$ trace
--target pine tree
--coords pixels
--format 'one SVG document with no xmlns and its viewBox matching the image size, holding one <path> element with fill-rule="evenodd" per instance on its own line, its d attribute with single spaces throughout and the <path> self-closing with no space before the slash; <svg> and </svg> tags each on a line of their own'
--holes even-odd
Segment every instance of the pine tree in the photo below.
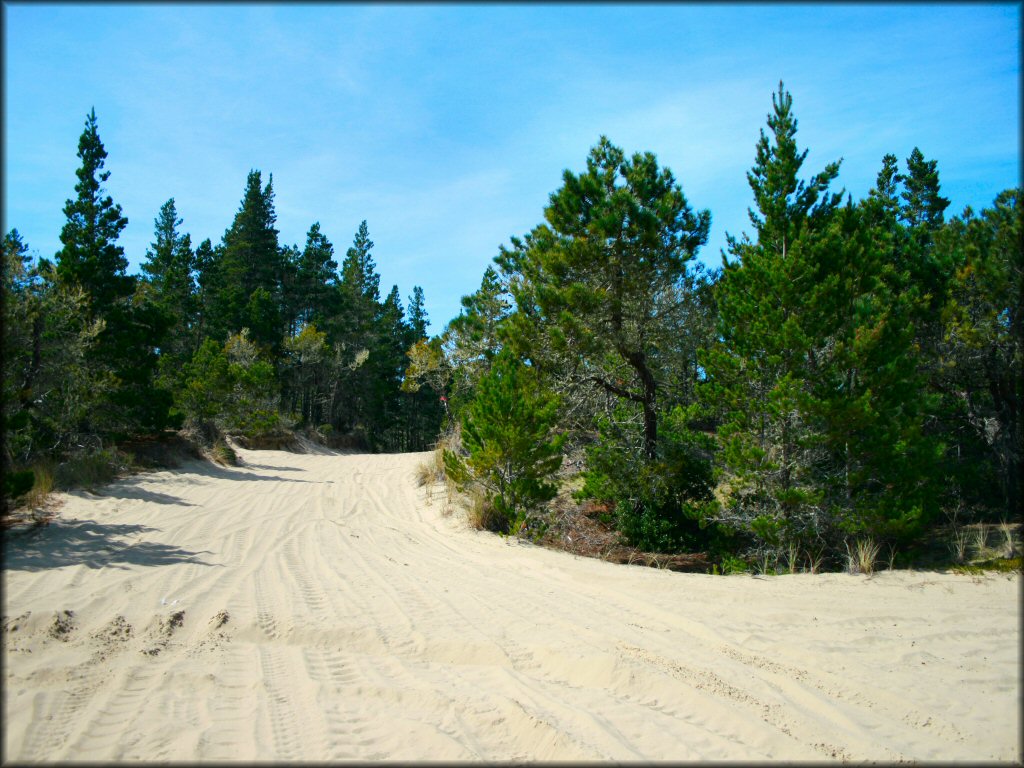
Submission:
<svg viewBox="0 0 1024 768">
<path fill-rule="evenodd" d="M 155 387 L 153 382 L 158 362 L 157 350 L 163 343 L 168 324 L 167 315 L 149 299 L 145 291 L 136 294 L 136 279 L 125 273 L 127 262 L 116 240 L 127 223 L 120 209 L 104 191 L 102 184 L 108 180 L 110 171 L 103 171 L 107 154 L 98 134 L 96 116 L 92 109 L 79 142 L 78 155 L 82 162 L 77 172 L 76 199 L 67 201 L 64 210 L 67 220 L 61 231 L 62 249 L 56 255 L 56 276 L 67 285 L 80 287 L 86 297 L 89 319 L 102 319 L 103 326 L 94 351 L 96 361 L 113 375 L 114 381 L 107 404 L 90 416 L 90 429 L 97 433 L 115 436 L 160 429 L 165 425 L 171 400 L 169 392 Z"/>
<path fill-rule="evenodd" d="M 84 130 L 79 140 L 78 150 L 81 166 L 76 171 L 75 198 L 67 200 L 64 209 L 66 220 L 59 237 L 64 247 L 56 254 L 57 274 L 65 282 L 80 286 L 88 297 L 89 305 L 94 316 L 104 317 L 114 303 L 131 295 L 135 281 L 125 273 L 128 263 L 117 240 L 128 223 L 119 206 L 105 192 L 103 185 L 109 178 L 110 171 L 103 171 L 107 154 L 98 132 L 94 108 L 87 117 Z"/>
<path fill-rule="evenodd" d="M 195 328 L 198 310 L 197 289 L 195 281 L 196 257 L 192 250 L 190 235 L 179 231 L 182 220 L 177 214 L 174 198 L 170 198 L 162 207 L 156 220 L 154 240 L 141 267 L 153 288 L 154 302 L 169 318 L 168 338 L 161 349 L 161 365 L 168 370 L 180 370 L 180 366 L 190 358 L 196 347 Z"/>
<path fill-rule="evenodd" d="M 865 534 L 895 542 L 912 539 L 938 511 L 938 473 L 943 446 L 924 429 L 937 404 L 919 365 L 913 318 L 919 311 L 919 294 L 905 290 L 887 237 L 876 235 L 871 225 L 875 201 L 869 200 L 860 206 L 848 205 L 837 212 L 830 225 L 813 244 L 809 257 L 816 266 L 816 276 L 801 309 L 812 338 L 807 367 L 807 393 L 802 410 L 816 431 L 815 442 L 822 450 L 813 470 L 823 494 L 822 509 L 840 533 Z"/>
<path fill-rule="evenodd" d="M 297 319 L 300 326 L 312 323 L 323 325 L 326 319 L 337 312 L 337 300 L 338 264 L 333 257 L 334 252 L 333 245 L 321 232 L 319 222 L 315 222 L 308 231 L 306 243 L 297 264 L 296 275 L 295 294 L 297 298 Z"/>
<path fill-rule="evenodd" d="M 104 403 L 114 382 L 111 375 L 95 354 L 98 338 L 104 326 L 104 320 L 90 320 L 88 297 L 81 287 L 58 278 L 52 263 L 42 259 L 36 268 L 29 262 L 28 249 L 16 229 L 3 238 L 3 432 L 5 440 L 3 460 L 5 471 L 27 466 L 37 459 L 59 457 L 83 442 L 85 435 L 94 433 L 91 418 Z"/>
<path fill-rule="evenodd" d="M 480 286 L 474 293 L 461 298 L 461 308 L 459 316 L 451 320 L 440 338 L 440 345 L 445 367 L 451 371 L 451 389 L 448 393 L 452 398 L 452 407 L 457 409 L 461 397 L 471 394 L 477 383 L 490 369 L 491 360 L 501 349 L 501 326 L 512 310 L 513 300 L 506 284 L 502 282 L 497 271 L 489 265 L 485 270 Z M 431 366 L 427 365 L 422 372 L 428 374 Z M 437 355 L 427 356 L 437 359 Z"/>
<path fill-rule="evenodd" d="M 907 174 L 903 177 L 904 189 L 901 196 L 903 201 L 900 212 L 903 223 L 912 230 L 920 227 L 933 232 L 942 225 L 944 218 L 943 214 L 950 201 L 939 194 L 940 186 L 936 160 L 926 161 L 921 150 L 915 146 L 907 160 Z"/>
<path fill-rule="evenodd" d="M 512 249 L 502 249 L 497 260 L 509 278 L 518 311 L 511 317 L 508 336 L 522 354 L 541 366 L 551 352 L 560 359 L 560 375 L 579 387 L 593 388 L 631 404 L 641 413 L 643 453 L 652 462 L 657 456 L 658 401 L 663 375 L 657 362 L 662 317 L 673 311 L 665 306 L 677 300 L 676 290 L 698 248 L 706 242 L 711 216 L 706 210 L 695 215 L 669 169 L 660 169 L 653 153 L 636 153 L 629 159 L 603 136 L 590 153 L 584 173 L 563 172 L 563 187 L 553 194 L 545 211 L 546 224 L 534 229 L 524 242 L 514 241 Z"/>
<path fill-rule="evenodd" d="M 364 219 L 360 225 L 342 264 L 338 295 L 339 310 L 326 329 L 330 338 L 338 344 L 342 354 L 354 360 L 356 364 L 349 367 L 344 379 L 336 389 L 331 409 L 333 426 L 342 433 L 353 433 L 369 448 L 375 433 L 373 415 L 380 402 L 377 396 L 376 376 L 384 369 L 378 348 L 381 338 L 380 320 L 382 308 L 379 291 L 379 277 L 372 254 L 373 243 L 369 237 L 367 223 Z"/>
<path fill-rule="evenodd" d="M 535 372 L 506 351 L 497 356 L 493 368 L 480 382 L 477 392 L 462 418 L 462 441 L 468 456 L 464 457 L 448 450 L 444 453 L 444 462 L 449 476 L 462 488 L 475 484 L 482 488 L 486 499 L 496 514 L 490 527 L 502 532 L 518 534 L 527 526 L 542 504 L 554 497 L 557 489 L 552 480 L 562 461 L 561 450 L 565 437 L 555 433 L 559 400 L 541 387 Z"/>
<path fill-rule="evenodd" d="M 966 500 L 995 511 L 996 516 L 1015 517 L 1022 509 L 1021 477 L 1024 473 L 1024 279 L 1024 194 L 1019 188 L 1004 191 L 978 216 L 969 210 L 946 225 L 935 237 L 940 259 L 956 262 L 957 267 L 943 312 L 941 353 L 944 364 L 935 380 L 937 390 L 943 394 L 948 425 L 944 433 L 950 444 L 949 460 Z"/>
<path fill-rule="evenodd" d="M 284 267 L 278 239 L 272 177 L 262 186 L 260 170 L 249 171 L 242 202 L 231 226 L 225 232 L 221 246 L 214 251 L 216 262 L 208 272 L 210 279 L 205 287 L 209 309 L 207 334 L 222 340 L 243 328 L 251 328 L 254 342 L 269 348 L 277 348 L 283 336 L 281 309 L 281 286 Z"/>
<path fill-rule="evenodd" d="M 360 225 L 354 237 L 353 244 L 347 251 L 341 269 L 340 293 L 341 297 L 341 313 L 340 318 L 341 332 L 349 343 L 355 342 L 358 337 L 367 335 L 374 322 L 380 304 L 379 277 L 372 254 L 373 242 L 369 239 L 367 223 L 364 219 Z"/>
<path fill-rule="evenodd" d="M 815 344 L 814 330 L 801 314 L 805 293 L 812 289 L 819 273 L 812 254 L 814 241 L 830 222 L 842 193 L 828 194 L 828 187 L 838 173 L 839 162 L 829 164 L 807 183 L 797 178 L 808 150 L 799 153 L 795 139 L 797 122 L 792 112 L 792 99 L 781 82 L 768 118 L 770 135 L 761 130 L 754 167 L 747 175 L 758 210 L 748 213 L 758 239 L 727 237 L 732 260 L 725 258 L 724 272 L 716 290 L 721 341 L 702 357 L 709 381 L 703 390 L 707 404 L 720 413 L 719 439 L 722 445 L 723 469 L 732 490 L 721 519 L 755 535 L 770 546 L 778 546 L 782 538 L 817 536 L 822 492 L 812 471 L 820 450 L 813 425 L 808 422 L 806 400 L 809 394 L 809 363 Z"/>
<path fill-rule="evenodd" d="M 427 330 L 429 319 L 425 307 L 424 290 L 419 286 L 414 286 L 412 295 L 408 299 L 407 321 L 410 331 L 410 335 L 408 340 L 410 345 L 420 340 L 427 338 Z"/>
</svg>

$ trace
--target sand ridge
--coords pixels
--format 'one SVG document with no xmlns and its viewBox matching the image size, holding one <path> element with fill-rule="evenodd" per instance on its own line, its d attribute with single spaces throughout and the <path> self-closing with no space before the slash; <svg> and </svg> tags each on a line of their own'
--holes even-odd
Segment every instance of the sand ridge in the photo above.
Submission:
<svg viewBox="0 0 1024 768">
<path fill-rule="evenodd" d="M 472 530 L 414 483 L 415 468 L 428 454 L 372 455 L 237 450 L 244 464 L 227 468 L 200 462 L 125 479 L 94 493 L 65 494 L 59 518 L 46 528 L 10 537 L 4 549 L 4 759 L 8 761 L 404 760 L 1020 760 L 1020 577 L 914 573 L 712 577 L 589 560 Z"/>
</svg>

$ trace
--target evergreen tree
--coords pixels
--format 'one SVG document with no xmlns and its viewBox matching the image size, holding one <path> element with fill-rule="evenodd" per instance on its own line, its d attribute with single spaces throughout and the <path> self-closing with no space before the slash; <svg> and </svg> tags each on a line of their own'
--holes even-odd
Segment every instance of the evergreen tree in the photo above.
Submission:
<svg viewBox="0 0 1024 768">
<path fill-rule="evenodd" d="M 113 383 L 111 374 L 102 366 L 94 352 L 105 321 L 89 319 L 88 295 L 77 285 L 70 285 L 57 277 L 52 263 L 42 259 L 38 267 L 31 266 L 27 246 L 16 229 L 3 238 L 3 424 L 4 442 L 3 463 L 5 472 L 28 466 L 36 459 L 58 457 L 84 442 L 86 435 L 92 433 L 91 415 L 101 406 Z"/>
<path fill-rule="evenodd" d="M 348 371 L 344 385 L 338 388 L 332 406 L 332 425 L 342 433 L 354 432 L 368 445 L 371 415 L 379 402 L 376 396 L 375 374 L 382 371 L 376 350 L 379 342 L 381 307 L 379 289 L 379 277 L 372 254 L 373 242 L 369 239 L 367 223 L 364 219 L 355 234 L 352 247 L 347 250 L 341 271 L 342 278 L 338 287 L 339 311 L 327 329 L 329 336 L 338 343 L 343 354 L 365 361 Z"/>
<path fill-rule="evenodd" d="M 554 497 L 557 489 L 552 480 L 562 461 L 561 450 L 565 437 L 554 432 L 557 419 L 558 399 L 542 388 L 535 372 L 506 351 L 498 355 L 490 372 L 481 380 L 475 397 L 462 417 L 462 442 L 468 456 L 464 457 L 451 451 L 444 452 L 444 463 L 449 476 L 462 488 L 478 484 L 496 514 L 491 527 L 501 532 L 520 534 L 543 503 Z"/>
<path fill-rule="evenodd" d="M 214 252 L 216 260 L 206 286 L 209 311 L 207 333 L 215 338 L 221 339 L 244 328 L 251 328 L 253 341 L 268 348 L 277 348 L 283 336 L 281 312 L 281 285 L 284 268 L 282 254 L 278 242 L 272 177 L 262 186 L 260 170 L 249 171 L 242 202 L 231 226 L 225 232 L 221 247 Z"/>
<path fill-rule="evenodd" d="M 99 136 L 95 111 L 91 110 L 87 117 L 84 130 L 79 140 L 78 153 L 82 165 L 76 170 L 75 198 L 65 201 L 64 212 L 66 219 L 59 237 L 64 247 L 56 254 L 57 274 L 65 282 L 79 286 L 86 292 L 93 316 L 104 317 L 114 303 L 131 295 L 135 281 L 125 273 L 128 263 L 117 240 L 128 223 L 119 206 L 105 192 L 103 185 L 109 178 L 111 172 L 103 170 L 107 153 Z"/>
<path fill-rule="evenodd" d="M 425 307 L 424 293 L 422 287 L 414 285 L 412 294 L 409 298 L 407 314 L 407 321 L 410 331 L 409 340 L 410 344 L 427 338 L 427 328 L 429 320 Z"/>
<path fill-rule="evenodd" d="M 792 99 L 781 82 L 768 118 L 769 136 L 762 128 L 754 167 L 747 175 L 758 210 L 749 214 L 758 239 L 727 237 L 732 260 L 725 258 L 724 272 L 716 290 L 720 340 L 702 357 L 709 381 L 703 391 L 708 405 L 718 410 L 721 420 L 718 432 L 730 494 L 721 519 L 774 546 L 781 537 L 814 537 L 820 527 L 821 492 L 812 470 L 820 452 L 813 425 L 807 422 L 808 368 L 814 346 L 814 333 L 801 314 L 805 293 L 813 288 L 818 271 L 811 252 L 814 240 L 827 225 L 842 195 L 828 193 L 828 186 L 837 175 L 839 163 L 830 163 L 807 183 L 797 178 L 808 151 L 799 152 L 795 140 L 797 121 L 792 112 Z"/>
<path fill-rule="evenodd" d="M 400 390 L 404 393 L 403 400 L 406 424 L 408 431 L 407 450 L 422 450 L 427 448 L 437 435 L 442 424 L 447 402 L 439 399 L 446 392 L 443 385 L 437 390 L 421 388 L 415 380 L 415 374 L 410 380 L 410 370 L 417 357 L 424 362 L 423 351 L 431 349 L 431 343 L 427 336 L 428 316 L 425 307 L 424 291 L 420 286 L 414 286 L 409 302 L 406 321 L 407 332 L 405 353 L 410 362 L 410 367 L 405 370 L 401 379 Z M 436 339 L 433 348 L 440 355 L 440 339 Z"/>
<path fill-rule="evenodd" d="M 660 169 L 653 153 L 635 154 L 629 159 L 603 136 L 590 153 L 585 173 L 563 172 L 564 186 L 553 194 L 544 214 L 548 223 L 534 229 L 524 242 L 513 241 L 513 249 L 502 249 L 497 261 L 509 276 L 518 311 L 511 318 L 508 336 L 523 354 L 543 367 L 548 349 L 561 359 L 559 374 L 570 382 L 592 388 L 633 404 L 640 412 L 644 455 L 653 462 L 657 455 L 658 396 L 662 377 L 657 350 L 665 329 L 661 321 L 677 298 L 676 289 L 685 274 L 686 264 L 706 241 L 711 218 L 707 210 L 694 215 L 669 169 Z"/>
<path fill-rule="evenodd" d="M 903 201 L 900 212 L 903 223 L 912 230 L 920 227 L 933 232 L 943 224 L 945 210 L 949 204 L 949 200 L 940 195 L 940 186 L 936 160 L 926 161 L 920 149 L 915 147 L 907 160 L 907 174 L 903 177 L 904 187 L 901 197 Z"/>
<path fill-rule="evenodd" d="M 937 404 L 919 363 L 913 318 L 920 310 L 918 293 L 905 290 L 886 238 L 877 237 L 870 227 L 872 200 L 862 206 L 849 205 L 837 212 L 830 226 L 814 243 L 809 256 L 817 268 L 813 286 L 806 294 L 802 311 L 813 339 L 807 366 L 809 388 L 803 409 L 820 434 L 815 436 L 823 451 L 814 470 L 823 493 L 823 509 L 839 531 L 905 541 L 917 534 L 937 511 L 941 443 L 924 429 Z"/>
<path fill-rule="evenodd" d="M 210 239 L 206 237 L 195 250 L 194 259 L 196 274 L 196 282 L 198 314 L 195 336 L 198 340 L 217 336 L 215 319 L 217 312 L 216 304 L 219 285 L 219 275 L 220 257 Z"/>
<path fill-rule="evenodd" d="M 493 267 L 489 266 L 485 270 L 479 289 L 472 294 L 462 297 L 460 315 L 450 321 L 439 341 L 444 360 L 444 365 L 452 374 L 450 395 L 455 409 L 462 397 L 472 392 L 480 378 L 489 372 L 491 360 L 502 349 L 500 328 L 513 309 L 513 300 L 507 286 Z M 425 375 L 432 369 L 429 365 L 421 368 Z"/>
<path fill-rule="evenodd" d="M 315 222 L 309 229 L 306 242 L 297 265 L 295 291 L 298 300 L 297 307 L 297 319 L 300 326 L 312 323 L 322 325 L 326 319 L 337 312 L 337 298 L 338 264 L 333 257 L 334 252 L 333 245 L 321 232 L 319 222 Z"/>
<path fill-rule="evenodd" d="M 141 267 L 153 288 L 153 302 L 170 319 L 167 338 L 161 349 L 161 369 L 174 380 L 182 364 L 190 358 L 196 346 L 195 329 L 198 311 L 197 290 L 195 281 L 196 257 L 192 250 L 190 234 L 178 232 L 183 220 L 177 216 L 174 198 L 170 198 L 162 207 L 156 220 L 154 240 Z"/>
<path fill-rule="evenodd" d="M 380 278 L 371 252 L 374 244 L 369 238 L 367 223 L 364 219 L 360 225 L 354 237 L 353 244 L 347 251 L 341 270 L 340 292 L 341 296 L 341 314 L 339 319 L 343 338 L 350 343 L 368 335 L 377 315 L 380 302 L 379 282 Z"/>
<path fill-rule="evenodd" d="M 96 361 L 112 373 L 115 381 L 107 404 L 89 417 L 93 432 L 113 436 L 160 429 L 165 425 L 171 400 L 169 392 L 152 386 L 158 362 L 157 351 L 163 343 L 168 324 L 168 317 L 149 297 L 145 290 L 136 294 L 136 280 L 125 272 L 127 262 L 116 240 L 127 223 L 120 209 L 104 191 L 102 184 L 108 180 L 110 171 L 103 171 L 107 154 L 98 134 L 95 110 L 88 115 L 77 153 L 83 164 L 77 171 L 76 199 L 67 201 L 64 211 L 67 220 L 61 231 L 62 248 L 56 255 L 56 276 L 68 286 L 77 286 L 84 292 L 90 318 L 103 320 L 103 326 L 94 351 Z"/>
<path fill-rule="evenodd" d="M 1019 514 L 1022 507 L 1021 478 L 1024 473 L 1024 300 L 1024 194 L 1019 188 L 1003 191 L 979 217 L 968 209 L 935 236 L 941 260 L 958 264 L 943 313 L 941 352 L 944 363 L 936 379 L 936 388 L 944 397 L 952 473 L 967 501 L 1011 518 Z"/>
</svg>

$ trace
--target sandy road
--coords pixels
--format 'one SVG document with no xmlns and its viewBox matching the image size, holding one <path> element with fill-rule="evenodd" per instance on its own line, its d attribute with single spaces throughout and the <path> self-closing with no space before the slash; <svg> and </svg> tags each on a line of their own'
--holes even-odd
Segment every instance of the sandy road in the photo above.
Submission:
<svg viewBox="0 0 1024 768">
<path fill-rule="evenodd" d="M 239 450 L 245 465 L 228 469 L 200 463 L 123 480 L 98 494 L 67 495 L 59 520 L 32 535 L 12 537 L 4 546 L 4 761 L 457 759 L 466 760 L 1020 760 L 1019 577 L 970 577 L 929 573 L 886 573 L 873 576 L 713 577 L 611 565 L 471 531 L 412 482 L 422 454 L 373 456 Z"/>
</svg>

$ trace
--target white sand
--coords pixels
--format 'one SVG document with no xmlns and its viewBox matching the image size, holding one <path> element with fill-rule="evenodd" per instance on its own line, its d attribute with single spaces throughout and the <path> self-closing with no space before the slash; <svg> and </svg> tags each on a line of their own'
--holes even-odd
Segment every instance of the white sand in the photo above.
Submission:
<svg viewBox="0 0 1024 768">
<path fill-rule="evenodd" d="M 414 484 L 413 473 L 426 454 L 378 456 L 239 451 L 246 466 L 226 469 L 199 463 L 120 481 L 97 495 L 67 495 L 58 520 L 31 536 L 9 540 L 5 550 L 4 761 L 145 761 L 409 759 L 450 760 L 1020 760 L 1019 577 L 912 573 L 773 577 L 688 575 L 584 559 L 471 530 Z M 57 613 L 72 610 L 66 633 L 54 628 Z"/>
</svg>

